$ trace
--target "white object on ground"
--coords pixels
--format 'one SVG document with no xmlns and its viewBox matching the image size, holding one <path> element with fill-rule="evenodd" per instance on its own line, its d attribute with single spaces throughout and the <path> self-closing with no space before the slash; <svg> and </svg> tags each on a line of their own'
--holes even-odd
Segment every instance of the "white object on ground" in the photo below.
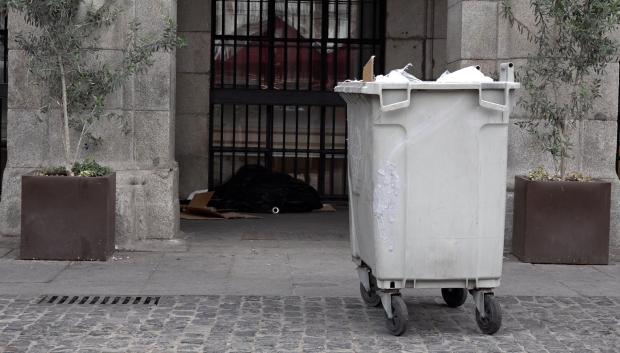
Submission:
<svg viewBox="0 0 620 353">
<path fill-rule="evenodd" d="M 468 83 L 489 82 L 493 82 L 493 79 L 489 77 L 484 75 L 476 66 L 470 66 L 451 73 L 448 71 L 444 72 L 437 80 L 436 82 L 443 83 Z"/>
<path fill-rule="evenodd" d="M 201 190 L 197 190 L 192 192 L 187 198 L 187 200 L 191 200 L 198 194 L 205 193 L 209 191 L 208 189 L 205 189 Z"/>
</svg>

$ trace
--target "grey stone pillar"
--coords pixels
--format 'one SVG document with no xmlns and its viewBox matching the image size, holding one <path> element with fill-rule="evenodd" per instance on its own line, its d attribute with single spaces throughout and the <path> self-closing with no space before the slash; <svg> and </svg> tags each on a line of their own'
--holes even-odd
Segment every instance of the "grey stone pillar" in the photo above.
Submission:
<svg viewBox="0 0 620 353">
<path fill-rule="evenodd" d="M 82 152 L 82 157 L 92 157 L 101 163 L 112 167 L 117 172 L 117 248 L 150 250 L 159 247 L 177 245 L 178 241 L 162 242 L 176 239 L 179 227 L 178 184 L 178 169 L 174 157 L 175 53 L 157 53 L 154 58 L 154 64 L 148 73 L 139 75 L 128 81 L 118 93 L 109 99 L 108 109 L 124 116 L 128 129 L 124 132 L 122 127 L 113 121 L 103 120 L 94 129 L 94 135 L 104 138 L 101 146 L 93 146 Z M 9 47 L 8 151 L 8 164 L 4 175 L 2 201 L 0 205 L 0 233 L 7 235 L 20 235 L 20 201 L 21 175 L 48 166 L 62 164 L 61 115 L 53 111 L 41 119 L 37 118 L 41 104 L 41 97 L 46 93 L 33 85 L 26 69 L 24 53 L 13 43 L 14 36 L 20 31 L 27 29 L 19 15 L 11 14 L 9 21 L 10 42 Z M 119 57 L 125 45 L 124 36 L 130 22 L 137 19 L 145 32 L 158 32 L 163 28 L 165 16 L 176 20 L 176 0 L 123 0 L 116 3 L 123 11 L 118 22 L 103 35 L 100 41 L 101 54 L 112 61 Z"/>
<path fill-rule="evenodd" d="M 447 0 L 421 0 L 417 1 L 403 0 L 387 0 L 386 42 L 385 46 L 386 54 L 386 70 L 404 67 L 408 63 L 412 63 L 414 67 L 414 74 L 421 79 L 432 79 L 437 77 L 445 70 L 446 24 L 446 8 Z"/>
<path fill-rule="evenodd" d="M 527 64 L 527 56 L 536 49 L 531 43 L 502 17 L 500 5 L 497 1 L 448 0 L 447 60 L 449 69 L 453 70 L 475 64 L 481 66 L 481 70 L 490 76 L 497 72 L 499 63 L 513 61 L 517 70 Z M 603 97 L 596 102 L 594 111 L 586 120 L 579 122 L 576 129 L 572 131 L 574 146 L 573 152 L 574 158 L 569 161 L 568 170 L 579 171 L 596 178 L 611 181 L 613 186 L 610 235 L 612 247 L 620 247 L 620 183 L 615 169 L 617 148 L 618 92 L 619 80 L 618 63 L 610 63 L 603 84 Z M 539 146 L 532 136 L 527 134 L 513 124 L 509 128 L 508 169 L 508 187 L 506 229 L 506 246 L 510 246 L 512 231 L 512 212 L 514 176 L 526 174 L 530 170 L 542 165 L 552 170 L 553 162 L 548 154 L 541 152 Z M 528 0 L 513 0 L 513 12 L 522 22 L 533 26 L 534 20 Z M 510 118 L 513 122 L 527 118 L 522 110 L 517 107 Z"/>
<path fill-rule="evenodd" d="M 203 0 L 178 0 L 178 7 L 179 34 L 187 40 L 187 47 L 178 50 L 177 57 L 176 158 L 179 164 L 180 176 L 180 196 L 185 197 L 194 190 L 205 189 L 208 185 L 208 134 L 211 45 L 211 1 Z"/>
</svg>

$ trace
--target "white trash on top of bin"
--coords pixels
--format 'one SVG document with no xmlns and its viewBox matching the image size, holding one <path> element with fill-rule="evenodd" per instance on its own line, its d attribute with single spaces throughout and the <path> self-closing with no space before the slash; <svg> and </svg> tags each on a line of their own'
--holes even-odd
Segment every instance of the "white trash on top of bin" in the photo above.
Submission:
<svg viewBox="0 0 620 353">
<path fill-rule="evenodd" d="M 501 325 L 501 311 L 492 290 L 500 285 L 504 238 L 508 120 L 513 103 L 512 94 L 520 85 L 514 82 L 514 69 L 511 62 L 500 65 L 500 81 L 495 82 L 473 66 L 443 75 L 436 81 L 421 81 L 413 76 L 408 67 L 374 78 L 370 81 L 348 81 L 339 83 L 335 89 L 347 103 L 348 119 L 348 146 L 351 244 L 353 259 L 357 264 L 362 297 L 369 305 L 382 306 L 386 312 L 388 330 L 397 336 L 405 332 L 409 313 L 399 291 L 405 288 L 440 288 L 447 304 L 455 307 L 464 304 L 468 290 L 474 297 L 476 320 L 482 332 L 493 334 Z"/>
</svg>

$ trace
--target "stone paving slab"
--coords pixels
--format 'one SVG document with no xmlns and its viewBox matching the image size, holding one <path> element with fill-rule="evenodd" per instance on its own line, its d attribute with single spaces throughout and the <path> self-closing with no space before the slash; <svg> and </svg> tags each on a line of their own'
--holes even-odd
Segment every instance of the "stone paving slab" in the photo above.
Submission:
<svg viewBox="0 0 620 353">
<path fill-rule="evenodd" d="M 384 326 L 384 315 L 381 309 L 366 307 L 360 299 L 336 297 L 215 296 L 179 296 L 163 297 L 157 306 L 142 305 L 36 304 L 36 296 L 0 296 L 0 352 L 265 352 L 564 352 L 616 352 L 620 344 L 620 297 L 553 297 L 507 296 L 498 298 L 503 308 L 504 325 L 494 337 L 481 334 L 475 324 L 471 299 L 461 308 L 450 309 L 437 297 L 405 297 L 410 313 L 409 331 L 403 337 L 394 337 L 388 334 Z"/>
</svg>

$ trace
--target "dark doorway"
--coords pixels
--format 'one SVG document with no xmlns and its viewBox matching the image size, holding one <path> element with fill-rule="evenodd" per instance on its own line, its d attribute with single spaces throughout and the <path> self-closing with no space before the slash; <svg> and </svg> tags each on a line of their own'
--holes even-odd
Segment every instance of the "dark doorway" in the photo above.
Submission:
<svg viewBox="0 0 620 353">
<path fill-rule="evenodd" d="M 244 164 L 258 164 L 287 173 L 314 186 L 324 199 L 341 199 L 347 197 L 346 165 L 347 134 L 346 125 L 346 110 L 343 100 L 332 91 L 336 83 L 349 78 L 360 78 L 363 65 L 373 55 L 377 56 L 376 71 L 381 72 L 384 66 L 385 0 L 213 0 L 211 100 L 209 134 L 209 188 L 224 182 Z"/>
</svg>

